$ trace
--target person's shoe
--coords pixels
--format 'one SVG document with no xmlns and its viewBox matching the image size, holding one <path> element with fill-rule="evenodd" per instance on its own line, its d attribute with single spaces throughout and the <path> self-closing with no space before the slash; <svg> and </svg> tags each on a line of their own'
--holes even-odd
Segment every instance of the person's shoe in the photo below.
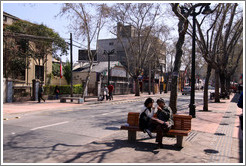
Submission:
<svg viewBox="0 0 246 166">
<path fill-rule="evenodd" d="M 149 129 L 145 129 L 145 130 L 151 139 L 153 137 L 151 131 Z"/>
</svg>

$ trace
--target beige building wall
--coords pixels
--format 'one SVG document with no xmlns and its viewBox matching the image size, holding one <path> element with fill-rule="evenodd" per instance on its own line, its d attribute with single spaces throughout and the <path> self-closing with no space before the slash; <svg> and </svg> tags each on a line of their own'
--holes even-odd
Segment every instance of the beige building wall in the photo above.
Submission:
<svg viewBox="0 0 246 166">
<path fill-rule="evenodd" d="M 4 12 L 3 13 L 3 27 L 5 27 L 5 25 L 11 25 L 16 21 L 20 19 L 16 17 L 11 15 Z"/>
<path fill-rule="evenodd" d="M 29 67 L 30 68 L 26 69 L 26 77 L 25 78 L 27 83 L 30 84 L 31 84 L 33 79 L 35 79 L 35 67 L 34 60 L 33 59 L 29 59 L 30 65 L 29 63 Z"/>
<path fill-rule="evenodd" d="M 4 24 L 8 25 L 12 25 L 15 20 L 9 17 L 7 17 L 7 21 L 4 21 Z"/>
<path fill-rule="evenodd" d="M 47 57 L 47 61 L 45 65 L 44 74 L 45 74 L 44 79 L 45 85 L 47 82 L 47 75 L 52 73 L 52 56 L 50 53 Z"/>
<path fill-rule="evenodd" d="M 76 84 L 81 84 L 83 79 L 84 82 L 85 81 L 87 76 L 87 72 L 73 72 L 73 82 L 74 86 Z M 96 79 L 96 72 L 92 72 L 90 76 L 89 88 L 91 87 L 95 87 Z"/>
<path fill-rule="evenodd" d="M 38 60 L 35 61 L 33 58 L 30 58 L 29 61 L 30 62 L 29 67 L 30 68 L 26 69 L 26 74 L 25 81 L 29 84 L 31 84 L 33 79 L 35 79 L 35 66 L 39 64 Z M 44 66 L 44 83 L 46 83 L 47 78 L 46 78 L 48 74 L 52 73 L 52 56 L 50 53 L 47 57 L 47 61 L 45 65 Z M 42 60 L 40 60 L 40 64 L 42 66 Z"/>
<path fill-rule="evenodd" d="M 60 79 L 60 77 L 58 77 L 54 76 L 51 81 L 51 85 L 68 85 L 66 80 L 64 76 Z"/>
</svg>

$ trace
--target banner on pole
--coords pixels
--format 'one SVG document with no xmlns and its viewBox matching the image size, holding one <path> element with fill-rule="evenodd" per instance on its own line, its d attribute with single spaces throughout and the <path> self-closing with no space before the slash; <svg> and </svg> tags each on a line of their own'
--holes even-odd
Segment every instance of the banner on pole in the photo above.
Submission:
<svg viewBox="0 0 246 166">
<path fill-rule="evenodd" d="M 60 61 L 60 77 L 61 79 L 63 75 L 62 68 L 62 61 Z"/>
</svg>

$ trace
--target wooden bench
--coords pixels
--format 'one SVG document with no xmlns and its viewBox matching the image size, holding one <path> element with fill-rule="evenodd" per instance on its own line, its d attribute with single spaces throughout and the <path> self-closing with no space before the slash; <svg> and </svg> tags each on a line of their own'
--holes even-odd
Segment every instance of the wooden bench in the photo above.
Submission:
<svg viewBox="0 0 246 166">
<path fill-rule="evenodd" d="M 66 103 L 66 100 L 70 100 L 70 101 L 74 100 L 78 100 L 78 104 L 80 104 L 84 102 L 84 99 L 79 97 L 61 97 L 60 100 L 61 103 Z"/>
<path fill-rule="evenodd" d="M 188 135 L 191 130 L 191 122 L 192 116 L 188 115 L 178 115 L 174 114 L 173 116 L 174 126 L 171 128 L 167 134 L 168 135 L 172 135 L 176 136 L 177 141 L 176 145 L 179 147 L 182 147 L 183 141 L 183 136 L 188 136 Z M 121 126 L 120 130 L 128 130 L 128 141 L 136 141 L 136 133 L 137 131 L 141 131 L 139 128 L 139 113 L 137 112 L 129 112 L 128 114 L 127 123 L 130 125 L 125 125 Z M 153 116 L 156 117 L 156 114 Z"/>
</svg>

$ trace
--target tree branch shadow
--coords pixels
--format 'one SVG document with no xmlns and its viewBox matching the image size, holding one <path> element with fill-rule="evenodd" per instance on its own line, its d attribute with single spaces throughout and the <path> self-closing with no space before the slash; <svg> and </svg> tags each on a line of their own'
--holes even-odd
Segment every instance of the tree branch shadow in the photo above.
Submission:
<svg viewBox="0 0 246 166">
<path fill-rule="evenodd" d="M 97 142 L 95 141 L 90 144 L 93 145 L 103 145 L 103 147 L 102 149 L 98 149 L 82 152 L 78 153 L 72 158 L 65 161 L 64 163 L 70 163 L 75 162 L 79 159 L 86 155 L 90 155 L 90 153 L 92 157 L 87 163 L 95 161 L 98 163 L 102 163 L 106 156 L 107 155 L 119 149 L 124 148 L 131 148 L 135 149 L 135 151 L 149 152 L 155 155 L 159 153 L 159 149 L 157 149 L 156 144 L 144 142 L 140 142 L 141 140 L 145 140 L 146 138 L 145 139 L 141 139 L 135 142 L 128 142 L 127 140 L 123 140 L 115 139 L 111 141 L 107 142 Z M 177 147 L 173 145 L 165 145 L 164 143 L 163 148 L 164 149 L 180 151 L 182 148 Z M 106 144 L 106 148 L 105 146 Z"/>
</svg>

